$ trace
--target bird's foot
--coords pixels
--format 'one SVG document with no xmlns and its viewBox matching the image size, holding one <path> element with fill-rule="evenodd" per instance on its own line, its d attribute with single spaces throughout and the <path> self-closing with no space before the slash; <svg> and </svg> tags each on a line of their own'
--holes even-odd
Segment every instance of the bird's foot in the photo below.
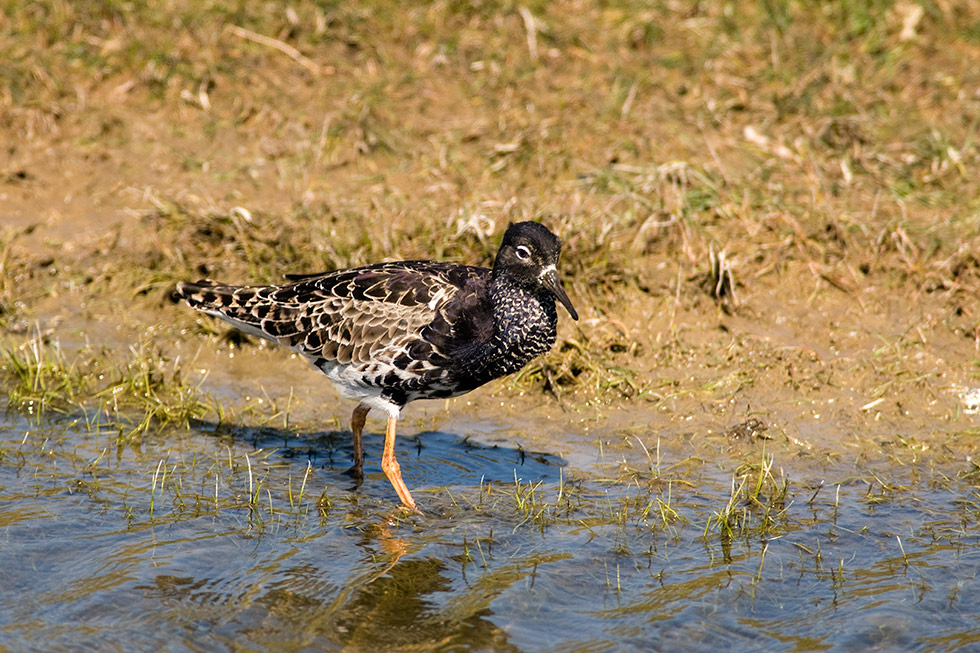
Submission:
<svg viewBox="0 0 980 653">
<path fill-rule="evenodd" d="M 363 472 L 363 467 L 355 464 L 349 468 L 343 471 L 342 473 L 356 480 L 359 484 L 363 481 L 364 477 Z"/>
</svg>

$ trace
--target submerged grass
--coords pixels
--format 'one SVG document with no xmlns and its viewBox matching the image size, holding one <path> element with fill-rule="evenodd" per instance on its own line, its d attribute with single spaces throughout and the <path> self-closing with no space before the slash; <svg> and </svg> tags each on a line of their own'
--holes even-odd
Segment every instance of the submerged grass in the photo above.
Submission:
<svg viewBox="0 0 980 653">
<path fill-rule="evenodd" d="M 115 416 L 132 415 L 133 425 L 125 434 L 126 439 L 141 437 L 150 430 L 173 426 L 186 428 L 192 419 L 200 417 L 209 411 L 205 396 L 200 390 L 206 376 L 196 385 L 189 384 L 185 379 L 185 371 L 179 359 L 167 360 L 161 352 L 141 340 L 139 345 L 131 348 L 132 359 L 124 366 L 115 368 L 107 385 L 93 396 L 101 402 L 100 409 Z"/>
<path fill-rule="evenodd" d="M 669 605 L 699 611 L 691 630 L 703 629 L 705 605 L 723 604 L 739 618 L 799 639 L 813 632 L 809 613 L 788 624 L 786 614 L 832 606 L 857 623 L 878 618 L 882 604 L 890 616 L 907 604 L 910 591 L 918 600 L 905 614 L 913 621 L 933 614 L 922 605 L 947 606 L 969 609 L 962 597 L 971 559 L 950 570 L 975 544 L 977 501 L 958 484 L 934 496 L 906 496 L 897 501 L 905 510 L 876 517 L 883 534 L 868 528 L 875 516 L 859 502 L 861 488 L 844 489 L 837 507 L 826 501 L 803 507 L 795 498 L 812 493 L 794 484 L 786 491 L 786 514 L 796 505 L 795 519 L 776 512 L 768 538 L 721 538 L 725 556 L 714 556 L 715 543 L 696 537 L 729 493 L 719 473 L 693 485 L 640 485 L 583 478 L 546 483 L 514 481 L 429 492 L 430 514 L 425 518 L 407 517 L 392 508 L 389 496 L 344 492 L 337 474 L 317 466 L 283 465 L 272 451 L 178 431 L 171 440 L 147 439 L 141 450 L 127 449 L 124 455 L 87 455 L 114 440 L 83 433 L 67 438 L 61 425 L 19 443 L 4 439 L 4 470 L 16 467 L 23 482 L 18 502 L 66 512 L 18 515 L 33 533 L 48 520 L 70 521 L 74 532 L 86 535 L 44 551 L 45 561 L 54 555 L 106 562 L 76 572 L 93 583 L 72 582 L 65 598 L 49 589 L 44 598 L 71 605 L 117 598 L 107 586 L 122 560 L 134 578 L 124 589 L 150 598 L 130 609 L 157 621 L 175 607 L 181 618 L 189 610 L 199 630 L 222 627 L 242 610 L 241 587 L 255 588 L 246 610 L 277 621 L 255 640 L 291 642 L 311 619 L 329 620 L 331 637 L 339 624 L 382 629 L 341 641 L 349 645 L 386 641 L 425 629 L 428 644 L 446 643 L 448 626 L 466 615 L 506 615 L 517 623 L 534 625 L 542 594 L 562 596 L 575 621 L 600 616 L 577 639 L 599 630 L 606 645 L 626 623 L 640 629 Z M 783 486 L 770 457 L 740 470 L 744 496 L 766 501 L 773 476 Z M 669 528 L 651 527 L 658 502 L 670 505 Z M 10 526 L 12 547 L 38 547 L 37 541 L 18 539 L 16 526 Z M 23 579 L 47 578 L 48 570 L 27 569 Z M 971 630 L 970 615 L 945 628 Z M 450 605 L 432 621 L 425 618 L 447 599 Z M 328 508 L 321 512 L 320 485 L 325 485 Z M 483 630 L 466 642 L 487 644 Z M 968 496 L 949 513 L 949 499 Z M 209 636 L 195 633 L 196 643 Z"/>
<path fill-rule="evenodd" d="M 704 531 L 705 538 L 711 531 L 715 531 L 725 540 L 753 537 L 763 539 L 777 535 L 787 507 L 788 479 L 784 476 L 777 480 L 772 471 L 774 458 L 763 453 L 761 463 L 741 466 L 732 476 L 730 496 L 726 505 L 707 520 Z"/>
<path fill-rule="evenodd" d="M 85 394 L 90 382 L 89 377 L 79 366 L 79 360 L 69 361 L 57 343 L 48 345 L 39 334 L 17 347 L 3 347 L 0 369 L 7 378 L 5 383 L 8 406 L 20 410 L 37 420 L 48 411 L 64 413 L 78 407 L 79 400 Z"/>
<path fill-rule="evenodd" d="M 190 420 L 208 412 L 205 396 L 200 391 L 200 383 L 192 386 L 184 380 L 184 370 L 179 359 L 168 360 L 160 351 L 144 341 L 130 349 L 131 359 L 122 363 L 115 362 L 109 352 L 93 347 L 82 348 L 70 360 L 58 343 L 38 334 L 19 344 L 0 340 L 0 373 L 5 381 L 7 408 L 16 410 L 39 422 L 53 414 L 82 414 L 92 430 L 105 428 L 108 422 L 118 428 L 120 442 L 138 439 L 148 432 L 172 426 L 188 427 Z"/>
</svg>

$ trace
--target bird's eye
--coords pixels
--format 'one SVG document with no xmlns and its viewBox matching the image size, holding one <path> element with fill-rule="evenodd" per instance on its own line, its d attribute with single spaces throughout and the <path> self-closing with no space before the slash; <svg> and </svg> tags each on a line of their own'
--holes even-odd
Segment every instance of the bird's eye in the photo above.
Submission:
<svg viewBox="0 0 980 653">
<path fill-rule="evenodd" d="M 516 254 L 519 260 L 528 260 L 531 255 L 529 248 L 523 245 L 521 245 L 516 248 Z"/>
</svg>

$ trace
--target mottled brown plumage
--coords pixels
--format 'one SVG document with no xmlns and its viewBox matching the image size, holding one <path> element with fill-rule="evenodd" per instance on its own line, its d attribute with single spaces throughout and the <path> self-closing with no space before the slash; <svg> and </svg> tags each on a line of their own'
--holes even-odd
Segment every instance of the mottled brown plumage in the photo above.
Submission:
<svg viewBox="0 0 980 653">
<path fill-rule="evenodd" d="M 245 332 L 266 338 L 304 355 L 334 382 L 341 394 L 360 401 L 352 419 L 355 444 L 355 475 L 362 473 L 361 430 L 369 408 L 382 408 L 389 416 L 382 466 L 406 507 L 418 510 L 400 475 L 394 456 L 395 423 L 402 407 L 412 400 L 460 395 L 500 376 L 514 372 L 553 345 L 557 322 L 556 297 L 576 320 L 576 314 L 555 272 L 561 243 L 548 229 L 536 223 L 525 222 L 509 226 L 492 269 L 430 261 L 391 262 L 313 275 L 287 275 L 288 284 L 277 286 L 231 286 L 207 280 L 178 284 L 175 294 L 197 309 L 227 321 Z"/>
</svg>

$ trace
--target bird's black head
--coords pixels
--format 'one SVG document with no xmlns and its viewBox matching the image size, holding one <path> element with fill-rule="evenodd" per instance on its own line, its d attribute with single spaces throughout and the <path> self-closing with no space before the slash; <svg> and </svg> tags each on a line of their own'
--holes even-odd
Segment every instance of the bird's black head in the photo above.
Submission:
<svg viewBox="0 0 980 653">
<path fill-rule="evenodd" d="M 551 293 L 567 310 L 572 318 L 577 320 L 578 316 L 567 295 L 557 274 L 557 265 L 561 250 L 561 240 L 541 224 L 534 222 L 511 223 L 504 235 L 493 266 L 493 275 L 504 274 L 511 280 L 533 291 L 544 289 Z"/>
</svg>

